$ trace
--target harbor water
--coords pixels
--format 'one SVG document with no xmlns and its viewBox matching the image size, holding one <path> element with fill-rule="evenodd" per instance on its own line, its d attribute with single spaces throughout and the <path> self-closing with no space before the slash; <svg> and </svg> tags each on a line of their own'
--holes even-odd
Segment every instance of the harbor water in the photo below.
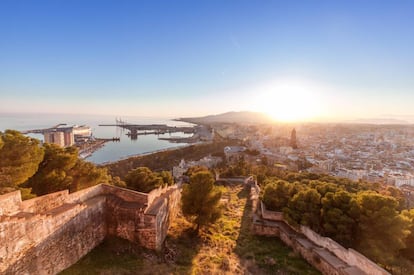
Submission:
<svg viewBox="0 0 414 275">
<path fill-rule="evenodd" d="M 91 127 L 93 136 L 97 138 L 120 138 L 120 141 L 113 141 L 106 142 L 104 146 L 92 153 L 86 160 L 99 164 L 115 161 L 136 155 L 149 153 L 166 149 L 171 148 L 179 147 L 187 145 L 186 143 L 172 143 L 166 140 L 161 140 L 158 138 L 168 138 L 172 136 L 188 137 L 192 134 L 179 133 L 154 135 L 156 134 L 143 135 L 139 135 L 136 140 L 132 140 L 127 135 L 128 131 L 114 126 L 97 126 L 100 124 L 115 124 L 115 116 L 93 115 L 27 114 L 0 114 L 0 132 L 9 129 L 22 131 L 26 130 L 48 128 L 63 122 L 69 126 L 74 125 L 86 125 Z M 124 122 L 135 124 L 166 124 L 170 126 L 192 126 L 192 124 L 172 120 L 167 118 L 139 117 L 121 117 Z M 30 136 L 43 140 L 43 135 L 35 134 L 30 134 Z"/>
</svg>

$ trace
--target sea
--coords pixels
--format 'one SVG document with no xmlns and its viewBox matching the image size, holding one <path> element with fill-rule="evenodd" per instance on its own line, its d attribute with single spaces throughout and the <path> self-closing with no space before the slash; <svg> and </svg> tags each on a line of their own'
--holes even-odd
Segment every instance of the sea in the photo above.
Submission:
<svg viewBox="0 0 414 275">
<path fill-rule="evenodd" d="M 172 120 L 171 118 L 153 117 L 116 116 L 100 115 L 54 114 L 4 114 L 0 113 L 0 131 L 4 131 L 10 129 L 21 131 L 28 130 L 49 128 L 59 124 L 67 124 L 67 126 L 78 125 L 86 125 L 91 127 L 93 136 L 97 138 L 120 138 L 120 141 L 110 141 L 105 143 L 105 145 L 85 159 L 96 164 L 101 164 L 113 162 L 133 156 L 141 155 L 173 148 L 186 146 L 189 144 L 183 143 L 172 143 L 168 141 L 157 139 L 160 137 L 188 137 L 192 134 L 178 133 L 155 135 L 156 134 L 145 135 L 140 135 L 136 140 L 132 140 L 127 134 L 128 131 L 115 126 L 99 126 L 99 124 L 116 124 L 116 119 L 133 124 L 165 124 L 171 126 L 193 126 L 193 124 Z M 30 136 L 43 141 L 43 135 L 39 134 L 29 134 Z"/>
</svg>

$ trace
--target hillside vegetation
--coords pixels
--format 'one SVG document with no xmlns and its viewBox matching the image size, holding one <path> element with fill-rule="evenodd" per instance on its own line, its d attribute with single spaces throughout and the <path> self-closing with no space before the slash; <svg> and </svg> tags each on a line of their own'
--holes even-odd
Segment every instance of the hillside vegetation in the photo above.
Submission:
<svg viewBox="0 0 414 275">
<path fill-rule="evenodd" d="M 346 247 L 354 248 L 391 271 L 400 270 L 409 273 L 413 272 L 414 209 L 407 210 L 404 194 L 398 189 L 392 186 L 351 181 L 346 179 L 341 179 L 328 176 L 305 173 L 285 173 L 273 178 L 266 179 L 262 184 L 262 198 L 265 204 L 269 209 L 282 212 L 286 221 L 293 226 L 305 225 L 322 235 L 332 238 Z"/>
<path fill-rule="evenodd" d="M 201 231 L 198 235 L 194 233 L 193 224 L 189 223 L 180 213 L 169 230 L 164 251 L 158 254 L 141 248 L 137 245 L 118 239 L 109 239 L 99 246 L 73 266 L 66 270 L 61 274 L 138 274 L 189 274 L 241 274 L 245 273 L 256 274 L 320 274 L 277 238 L 257 237 L 250 232 L 251 220 L 251 203 L 249 199 L 249 189 L 239 185 L 221 187 L 222 195 L 223 215 L 215 224 Z"/>
</svg>

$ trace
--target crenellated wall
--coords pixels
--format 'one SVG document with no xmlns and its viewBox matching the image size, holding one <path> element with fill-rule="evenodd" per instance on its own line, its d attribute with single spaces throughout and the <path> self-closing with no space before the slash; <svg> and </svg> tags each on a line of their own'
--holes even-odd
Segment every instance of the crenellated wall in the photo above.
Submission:
<svg viewBox="0 0 414 275">
<path fill-rule="evenodd" d="M 0 274 L 55 274 L 59 272 L 73 264 L 95 247 L 108 235 L 118 236 L 140 244 L 151 249 L 160 249 L 165 238 L 171 218 L 175 217 L 180 196 L 180 190 L 175 186 L 154 191 L 154 193 L 147 194 L 102 184 L 70 194 L 66 191 L 57 192 L 22 202 L 19 191 L 0 196 Z"/>
</svg>

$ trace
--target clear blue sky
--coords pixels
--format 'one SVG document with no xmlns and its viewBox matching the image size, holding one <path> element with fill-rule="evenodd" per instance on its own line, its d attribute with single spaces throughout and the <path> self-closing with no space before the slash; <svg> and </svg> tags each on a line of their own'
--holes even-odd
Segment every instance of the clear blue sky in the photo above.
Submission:
<svg viewBox="0 0 414 275">
<path fill-rule="evenodd" d="M 348 1 L 229 1 L 225 0 L 187 1 L 116 1 L 92 0 L 40 1 L 0 0 L 0 112 L 42 112 L 115 114 L 157 116 L 177 116 L 200 115 L 236 110 L 261 110 L 278 115 L 270 103 L 280 110 L 285 106 L 295 105 L 295 98 L 299 101 L 297 108 L 306 108 L 300 98 L 305 98 L 307 103 L 316 106 L 304 114 L 324 120 L 393 116 L 397 117 L 414 115 L 414 1 Z"/>
</svg>

